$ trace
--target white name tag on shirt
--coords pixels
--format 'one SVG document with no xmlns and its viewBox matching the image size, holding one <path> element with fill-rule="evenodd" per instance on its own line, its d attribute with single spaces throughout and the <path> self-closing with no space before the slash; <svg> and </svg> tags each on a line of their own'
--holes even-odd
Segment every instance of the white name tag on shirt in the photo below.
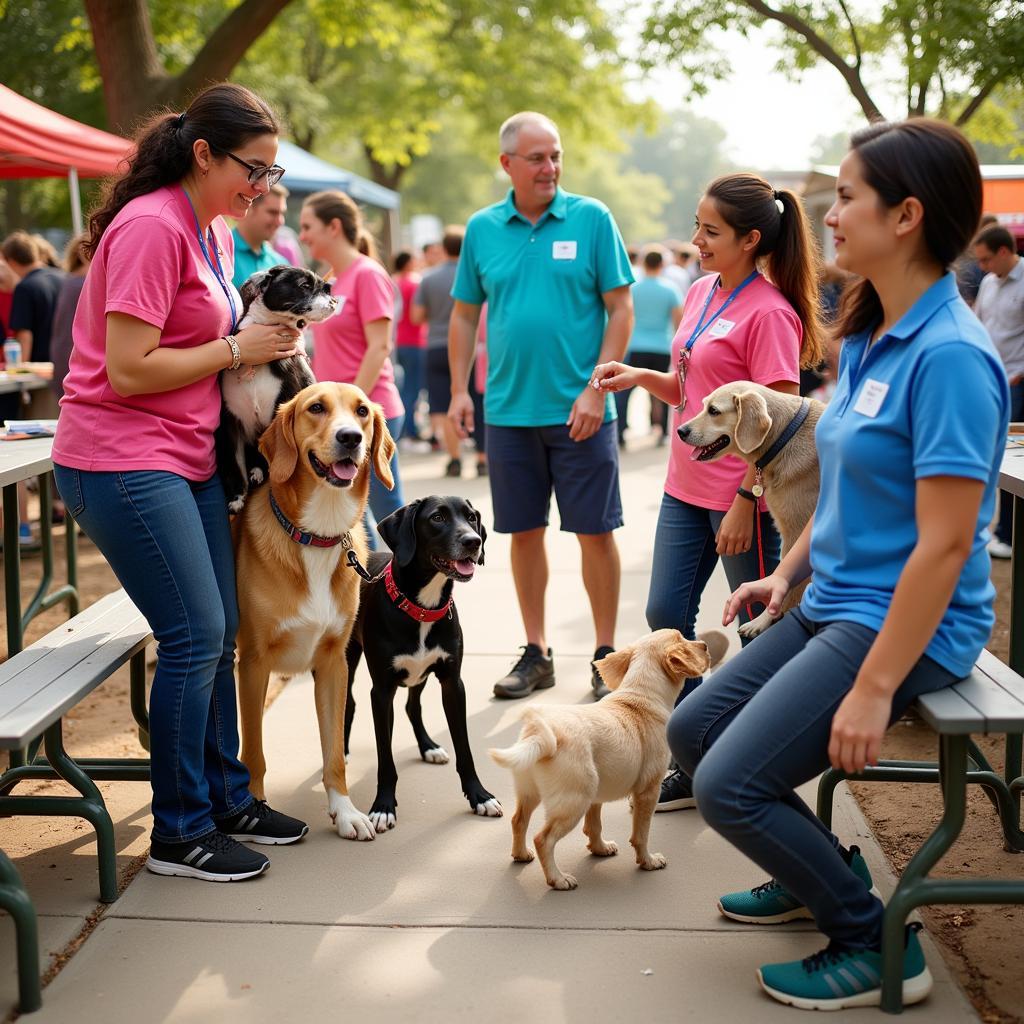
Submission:
<svg viewBox="0 0 1024 1024">
<path fill-rule="evenodd" d="M 878 414 L 887 395 L 890 384 L 868 378 L 864 384 L 854 409 L 855 412 L 874 418 Z"/>
<path fill-rule="evenodd" d="M 553 244 L 552 255 L 553 259 L 558 260 L 575 260 L 577 253 L 577 241 L 555 241 Z"/>
<path fill-rule="evenodd" d="M 340 314 L 344 307 L 347 300 L 345 296 L 334 296 L 337 300 L 337 305 L 336 310 L 334 315 Z"/>
<path fill-rule="evenodd" d="M 728 335 L 735 325 L 735 322 L 723 318 L 719 318 L 708 328 L 708 334 L 709 338 L 720 338 Z"/>
</svg>

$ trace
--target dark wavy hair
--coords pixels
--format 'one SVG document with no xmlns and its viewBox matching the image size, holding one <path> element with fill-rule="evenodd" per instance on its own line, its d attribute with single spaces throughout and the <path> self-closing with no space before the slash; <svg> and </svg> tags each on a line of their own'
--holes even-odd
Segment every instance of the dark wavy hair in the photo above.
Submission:
<svg viewBox="0 0 1024 1024">
<path fill-rule="evenodd" d="M 804 328 L 799 361 L 803 367 L 816 367 L 823 358 L 823 331 L 820 318 L 819 287 L 819 249 L 800 200 L 794 193 L 786 189 L 775 190 L 766 180 L 754 174 L 738 173 L 718 177 L 705 190 L 706 196 L 714 200 L 717 211 L 739 237 L 756 230 L 760 232 L 760 240 L 754 255 L 756 260 L 764 259 L 767 275 L 794 309 Z M 781 212 L 776 201 L 782 204 Z"/>
<path fill-rule="evenodd" d="M 971 145 L 960 131 L 946 122 L 925 118 L 914 118 L 899 123 L 875 122 L 851 135 L 850 146 L 860 161 L 865 182 L 877 193 L 880 205 L 892 209 L 911 196 L 919 200 L 924 208 L 923 224 L 924 242 L 930 256 L 946 271 L 969 245 L 976 231 L 982 212 L 982 182 L 978 159 Z M 845 288 L 834 328 L 838 339 L 875 327 L 883 318 L 882 305 L 872 282 L 862 279 Z"/>
<path fill-rule="evenodd" d="M 103 234 L 119 211 L 132 199 L 183 179 L 193 167 L 193 144 L 201 138 L 208 143 L 213 154 L 221 157 L 259 135 L 280 134 L 279 122 L 268 105 L 248 88 L 231 83 L 220 83 L 207 88 L 197 95 L 182 114 L 166 111 L 154 115 L 143 124 L 136 137 L 136 149 L 128 159 L 128 168 L 124 174 L 107 182 L 99 205 L 89 219 L 89 238 L 85 248 L 89 256 L 93 256 Z"/>
</svg>

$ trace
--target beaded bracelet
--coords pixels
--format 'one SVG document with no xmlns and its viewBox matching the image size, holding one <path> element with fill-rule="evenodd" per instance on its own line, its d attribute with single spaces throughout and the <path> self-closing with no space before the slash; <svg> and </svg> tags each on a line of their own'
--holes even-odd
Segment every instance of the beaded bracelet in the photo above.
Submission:
<svg viewBox="0 0 1024 1024">
<path fill-rule="evenodd" d="M 231 370 L 237 370 L 241 363 L 241 352 L 235 335 L 228 335 L 223 338 L 230 347 L 232 358 L 232 362 L 229 368 Z"/>
</svg>

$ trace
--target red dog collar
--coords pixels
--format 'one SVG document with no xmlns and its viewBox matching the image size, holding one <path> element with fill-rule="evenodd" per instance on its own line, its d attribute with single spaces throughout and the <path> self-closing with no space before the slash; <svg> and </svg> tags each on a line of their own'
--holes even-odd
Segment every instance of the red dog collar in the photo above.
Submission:
<svg viewBox="0 0 1024 1024">
<path fill-rule="evenodd" d="M 449 615 L 453 602 L 451 597 L 444 606 L 437 609 L 426 609 L 410 601 L 398 588 L 393 578 L 391 562 L 389 562 L 384 573 L 384 580 L 386 591 L 389 597 L 396 606 L 412 618 L 420 622 L 432 622 L 437 621 Z"/>
</svg>

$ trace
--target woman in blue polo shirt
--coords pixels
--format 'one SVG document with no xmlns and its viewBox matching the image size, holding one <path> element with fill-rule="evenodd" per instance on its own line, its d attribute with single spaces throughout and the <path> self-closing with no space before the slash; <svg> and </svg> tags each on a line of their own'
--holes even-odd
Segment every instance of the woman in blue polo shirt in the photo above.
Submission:
<svg viewBox="0 0 1024 1024">
<path fill-rule="evenodd" d="M 845 294 L 836 330 L 844 338 L 835 395 L 816 427 L 822 487 L 813 521 L 773 574 L 736 590 L 725 607 L 726 624 L 746 601 L 761 600 L 776 612 L 789 589 L 814 574 L 800 605 L 719 670 L 676 709 L 669 723 L 669 744 L 681 767 L 692 774 L 696 801 L 707 822 L 773 877 L 753 890 L 722 896 L 718 909 L 732 919 L 760 925 L 810 917 L 830 940 L 827 949 L 811 958 L 761 967 L 757 976 L 766 993 L 803 1008 L 831 1009 L 879 1003 L 882 908 L 857 849 L 845 850 L 794 792 L 830 765 L 852 773 L 878 762 L 883 732 L 918 695 L 951 685 L 968 673 L 990 634 L 994 593 L 986 548 L 1008 418 L 1008 387 L 1000 360 L 985 331 L 959 296 L 951 265 L 971 240 L 981 214 L 982 190 L 977 158 L 962 134 L 944 122 L 916 119 L 897 124 L 875 124 L 857 133 L 839 171 L 836 201 L 825 220 L 834 232 L 838 266 L 863 278 Z M 914 1003 L 927 995 L 932 983 L 913 926 L 907 930 L 903 1000 Z"/>
</svg>

